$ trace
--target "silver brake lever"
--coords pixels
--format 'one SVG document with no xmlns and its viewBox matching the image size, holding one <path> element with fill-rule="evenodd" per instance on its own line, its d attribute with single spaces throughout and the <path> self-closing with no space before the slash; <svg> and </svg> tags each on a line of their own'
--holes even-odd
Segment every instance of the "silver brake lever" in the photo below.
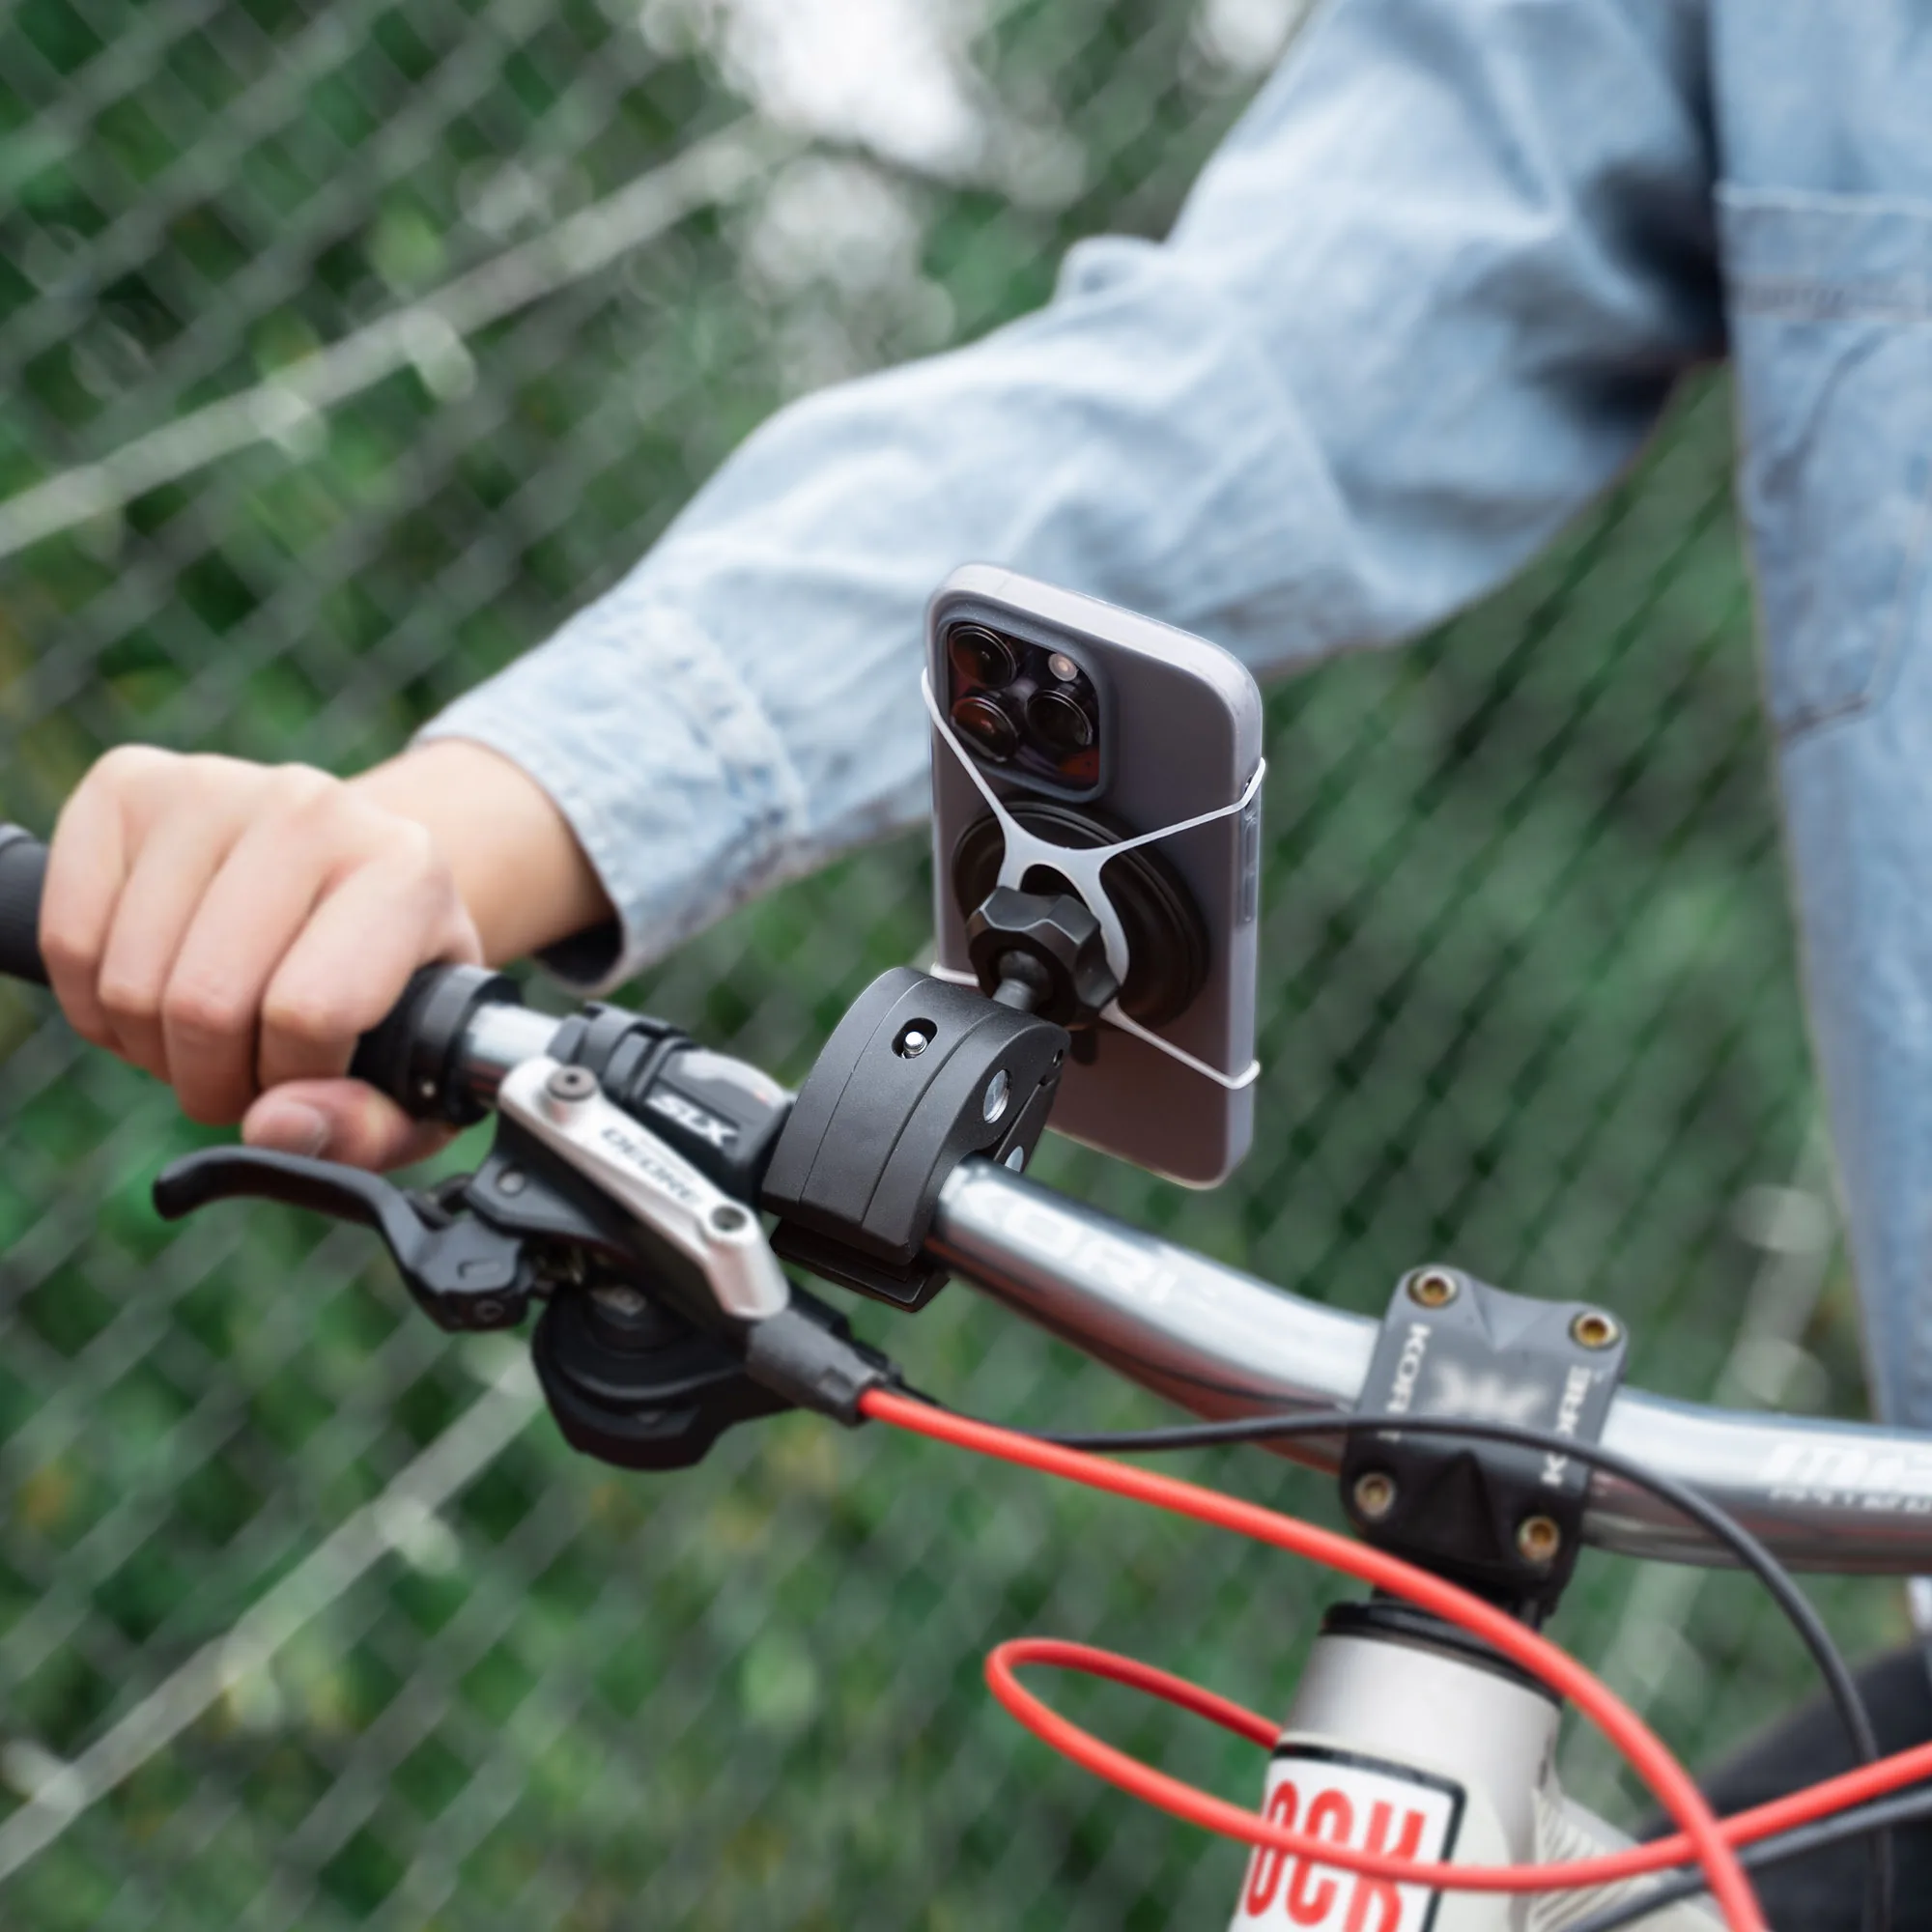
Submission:
<svg viewBox="0 0 1932 1932">
<path fill-rule="evenodd" d="M 642 1225 L 696 1265 L 723 1312 L 740 1321 L 760 1322 L 785 1310 L 791 1292 L 754 1209 L 737 1201 L 606 1096 L 590 1070 L 539 1054 L 519 1063 L 502 1079 L 496 1105 Z"/>
</svg>

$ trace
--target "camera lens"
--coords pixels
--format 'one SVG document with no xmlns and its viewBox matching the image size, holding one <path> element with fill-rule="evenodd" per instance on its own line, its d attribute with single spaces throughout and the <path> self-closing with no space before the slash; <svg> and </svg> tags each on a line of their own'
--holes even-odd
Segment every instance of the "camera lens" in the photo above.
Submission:
<svg viewBox="0 0 1932 1932">
<path fill-rule="evenodd" d="M 1010 758 L 1018 745 L 1018 731 L 1012 720 L 999 704 L 984 696 L 975 694 L 958 699 L 951 709 L 952 723 L 976 748 L 992 759 L 1003 762 Z"/>
<path fill-rule="evenodd" d="M 1018 657 L 1014 647 L 1008 639 L 983 626 L 961 623 L 949 629 L 947 639 L 949 652 L 955 668 L 963 677 L 995 688 L 1011 682 L 1018 670 Z"/>
<path fill-rule="evenodd" d="M 1029 699 L 1026 709 L 1028 723 L 1037 737 L 1057 754 L 1075 753 L 1089 748 L 1094 740 L 1094 724 L 1086 708 L 1074 697 L 1062 690 L 1046 689 L 1036 692 Z"/>
</svg>

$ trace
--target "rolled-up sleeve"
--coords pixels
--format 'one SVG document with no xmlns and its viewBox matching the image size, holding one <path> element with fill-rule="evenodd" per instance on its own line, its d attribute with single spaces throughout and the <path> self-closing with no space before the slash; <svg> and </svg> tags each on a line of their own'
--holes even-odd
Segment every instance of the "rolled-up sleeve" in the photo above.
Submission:
<svg viewBox="0 0 1932 1932">
<path fill-rule="evenodd" d="M 1071 251 L 1050 305 L 965 349 L 826 390 L 786 409 L 748 440 L 618 587 L 429 727 L 493 745 L 544 783 L 570 820 L 619 912 L 621 932 L 567 952 L 562 964 L 586 980 L 621 978 L 756 890 L 915 818 L 925 806 L 926 732 L 917 688 L 923 607 L 938 582 L 964 560 L 995 561 L 1151 613 L 1221 641 L 1264 674 L 1406 637 L 1484 592 L 1519 566 L 1631 459 L 1686 365 L 1721 349 L 1699 9 L 1675 0 L 1339 0 L 1321 13 L 1209 165 L 1164 243 L 1101 238 Z"/>
</svg>

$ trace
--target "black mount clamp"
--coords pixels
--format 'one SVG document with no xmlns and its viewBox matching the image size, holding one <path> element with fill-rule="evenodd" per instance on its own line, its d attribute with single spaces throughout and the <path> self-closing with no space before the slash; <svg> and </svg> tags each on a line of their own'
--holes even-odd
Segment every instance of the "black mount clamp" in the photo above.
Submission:
<svg viewBox="0 0 1932 1932">
<path fill-rule="evenodd" d="M 763 1181 L 762 1204 L 780 1217 L 773 1250 L 833 1282 L 910 1311 L 923 1307 L 944 1284 L 946 1271 L 921 1257 L 940 1190 L 961 1160 L 978 1153 L 1019 1169 L 1032 1156 L 1051 1107 L 1070 1041 L 1065 1029 L 1043 1017 L 907 968 L 895 968 L 871 983 L 837 1026 L 809 1075 L 779 1138 Z"/>
<path fill-rule="evenodd" d="M 1627 1359 L 1624 1326 L 1599 1308 L 1517 1296 L 1453 1268 L 1433 1265 L 1413 1270 L 1399 1285 L 1378 1336 L 1356 1413 L 1389 1418 L 1388 1431 L 1357 1432 L 1347 1440 L 1340 1477 L 1344 1506 L 1366 1540 L 1481 1594 L 1534 1624 L 1553 1609 L 1572 1575 L 1580 1546 L 1590 1469 L 1577 1458 L 1509 1442 L 1401 1431 L 1400 1416 L 1452 1417 L 1518 1424 L 1588 1444 L 1599 1441 Z"/>
<path fill-rule="evenodd" d="M 946 1270 L 922 1256 L 941 1189 L 962 1159 L 979 1154 L 1019 1169 L 1031 1158 L 1046 1123 L 1067 1058 L 1091 1061 L 1103 1013 L 1115 1005 L 1145 1027 L 1168 1023 L 1192 1002 L 1207 978 L 1209 944 L 1197 907 L 1177 871 L 1144 844 L 1130 844 L 1105 864 L 1103 889 L 1127 952 L 1123 965 L 1109 958 L 1101 919 L 1044 856 L 1015 883 L 1001 883 L 1007 838 L 1001 818 L 990 811 L 965 829 L 951 858 L 951 886 L 962 916 L 978 990 L 903 968 L 885 973 L 862 994 L 825 1043 L 777 1141 L 760 1199 L 779 1218 L 773 1250 L 833 1282 L 912 1312 L 923 1307 L 945 1284 Z M 1015 798 L 1005 807 L 1014 827 L 1072 853 L 1114 846 L 1130 836 L 1098 814 L 1045 801 Z"/>
</svg>

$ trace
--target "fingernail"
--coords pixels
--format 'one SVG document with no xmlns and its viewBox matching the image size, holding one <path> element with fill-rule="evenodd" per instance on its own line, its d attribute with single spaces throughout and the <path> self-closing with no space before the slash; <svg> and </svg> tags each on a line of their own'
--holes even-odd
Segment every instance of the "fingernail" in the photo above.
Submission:
<svg viewBox="0 0 1932 1932">
<path fill-rule="evenodd" d="M 248 1138 L 254 1145 L 267 1145 L 278 1151 L 310 1157 L 320 1156 L 327 1149 L 330 1133 L 330 1122 L 321 1111 L 304 1103 L 290 1101 L 269 1108 L 252 1125 Z"/>
</svg>

